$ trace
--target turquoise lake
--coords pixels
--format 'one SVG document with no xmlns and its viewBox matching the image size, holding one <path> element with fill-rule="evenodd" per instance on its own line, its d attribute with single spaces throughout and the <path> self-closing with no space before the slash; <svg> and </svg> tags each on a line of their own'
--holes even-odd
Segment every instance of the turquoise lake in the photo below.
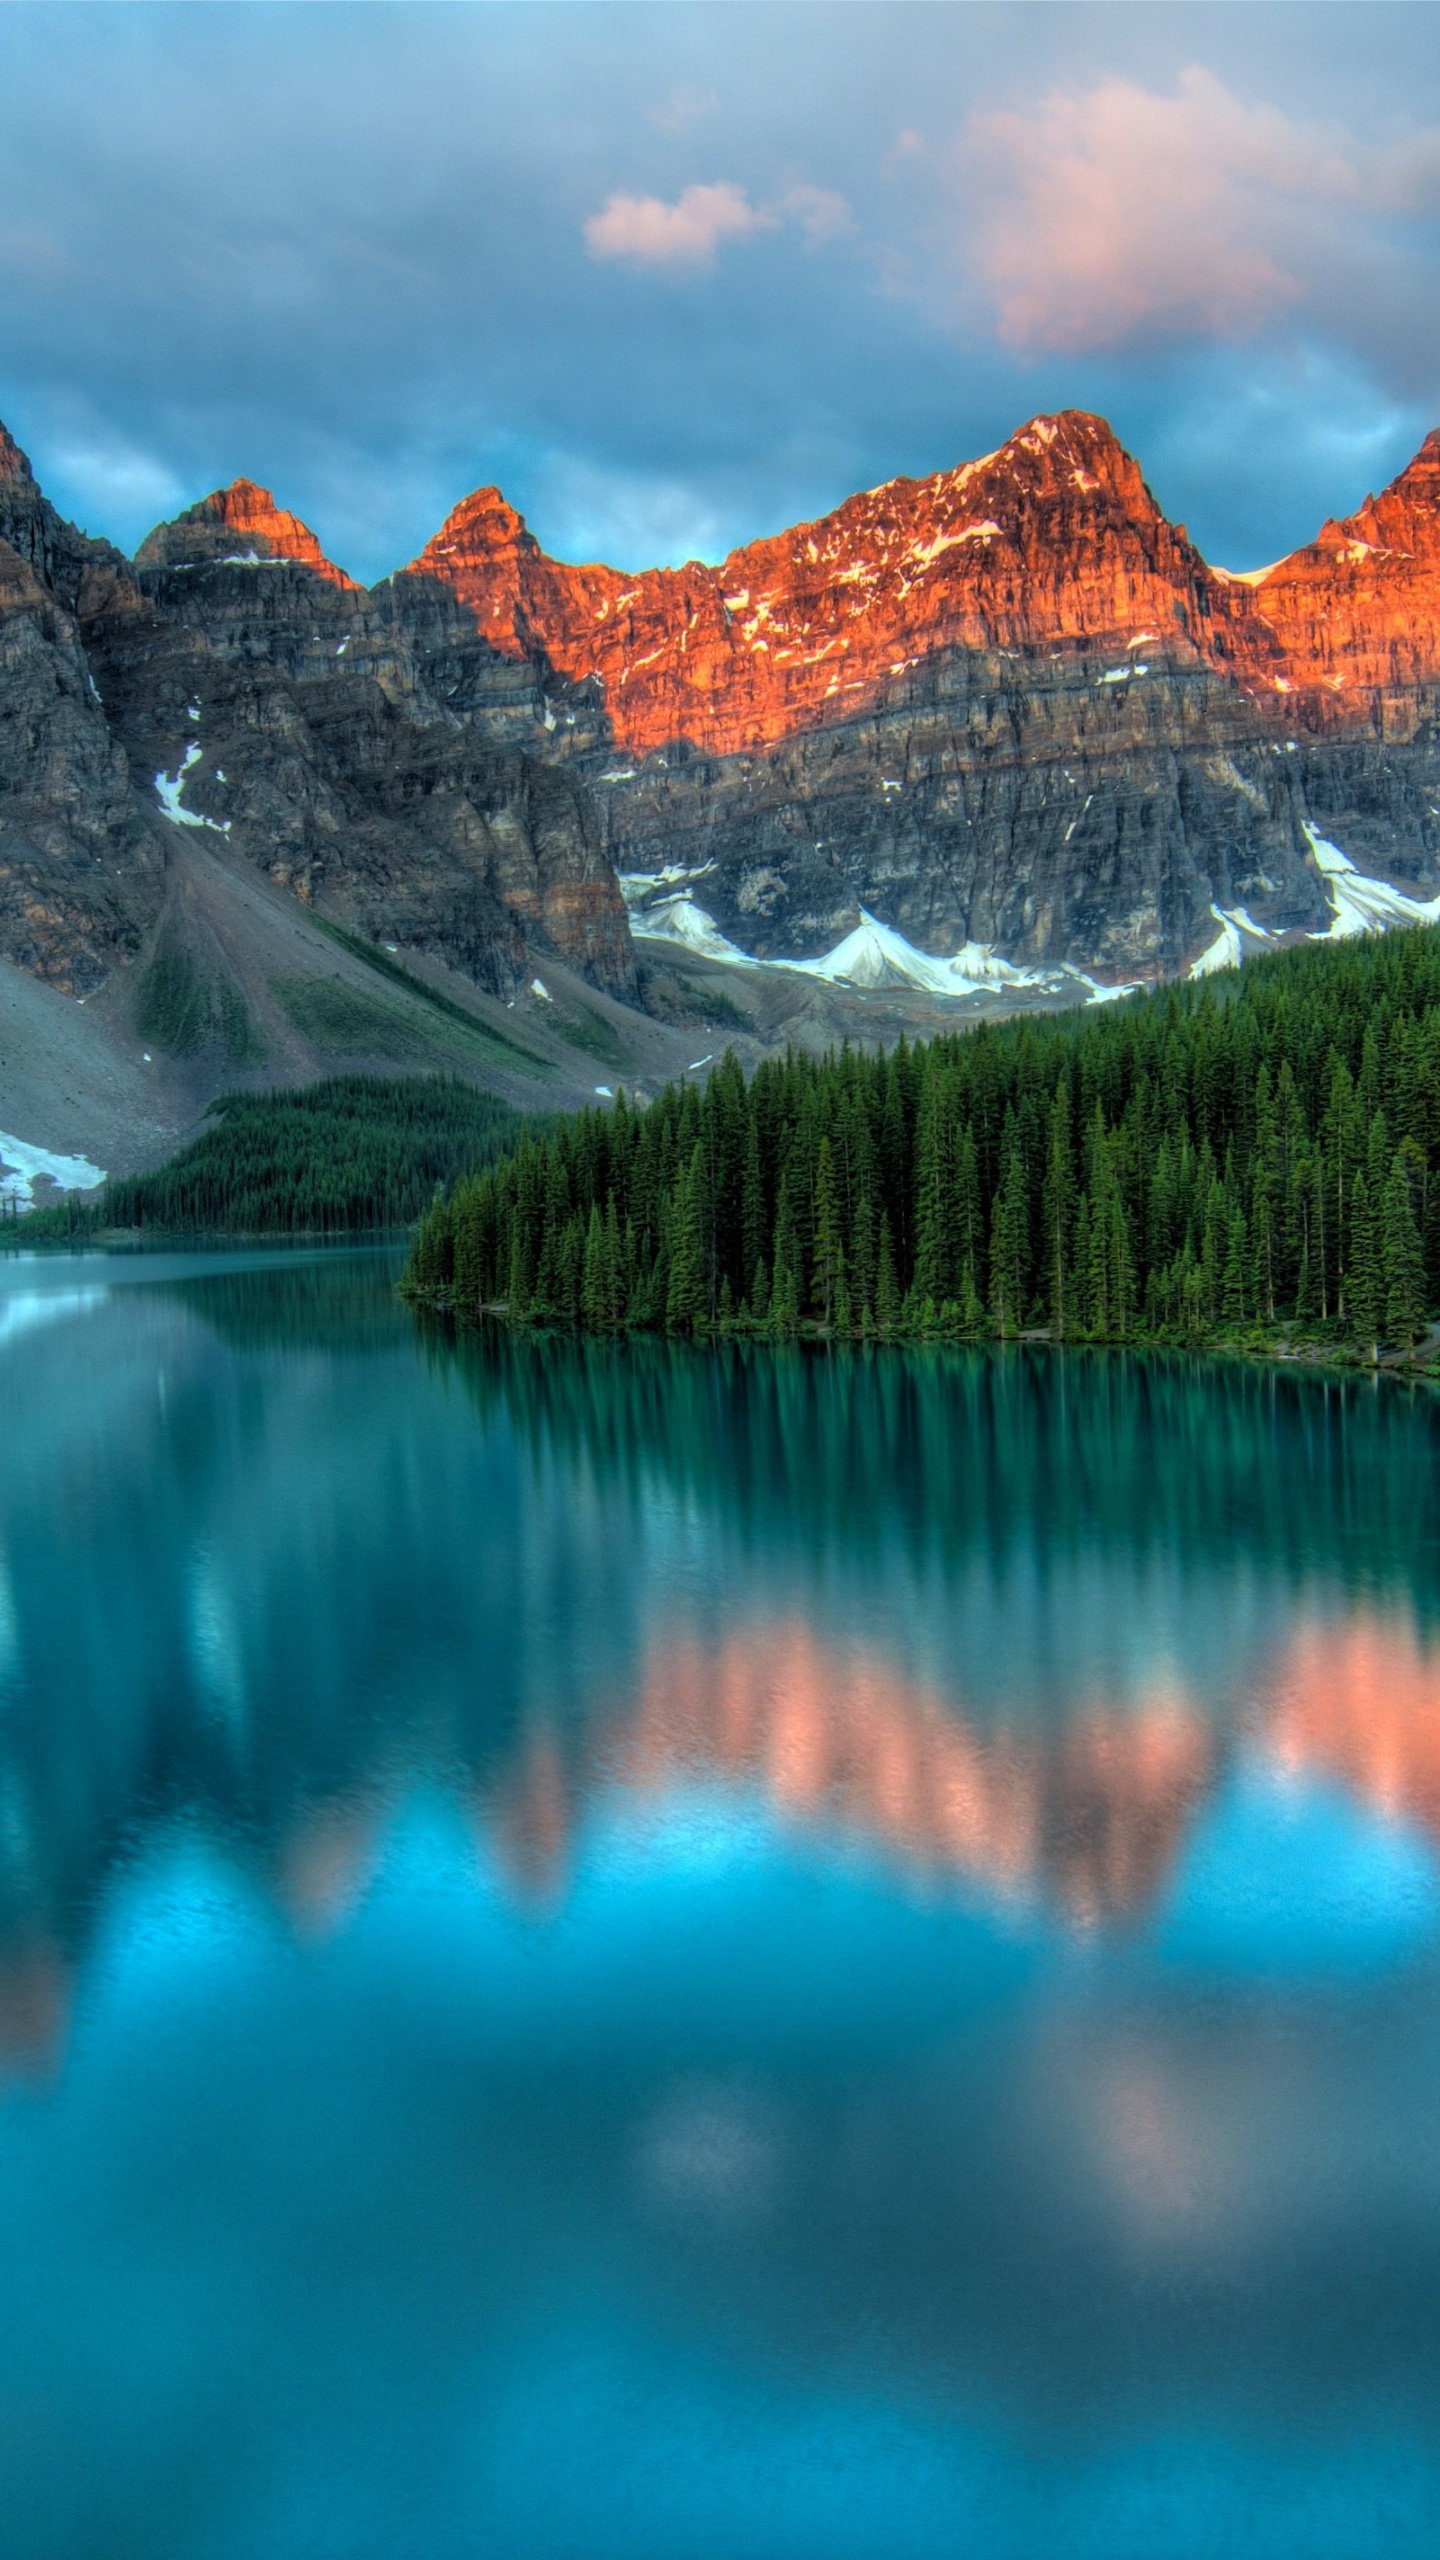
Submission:
<svg viewBox="0 0 1440 2560">
<path fill-rule="evenodd" d="M 874 1354 L 462 1339 L 412 1321 L 394 1298 L 395 1253 L 0 1258 L 0 2544 L 7 2560 L 1062 2560 L 1433 2560 L 1440 2533 L 1440 1411 L 1410 1392 L 1204 1361 L 1029 1350 Z"/>
</svg>

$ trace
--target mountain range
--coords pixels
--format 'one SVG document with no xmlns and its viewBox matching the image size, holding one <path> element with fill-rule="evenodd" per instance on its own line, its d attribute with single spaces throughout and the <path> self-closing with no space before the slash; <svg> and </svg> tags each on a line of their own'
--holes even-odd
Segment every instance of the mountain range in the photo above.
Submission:
<svg viewBox="0 0 1440 2560">
<path fill-rule="evenodd" d="M 465 498 L 415 560 L 367 591 L 266 490 L 242 479 L 154 530 L 132 560 L 60 519 L 15 443 L 0 429 L 0 957 L 72 1003 L 83 998 L 135 1050 L 143 986 L 164 1048 L 157 966 L 201 1077 L 308 1070 L 364 1050 L 295 999 L 270 944 L 303 927 L 306 974 L 361 971 L 375 958 L 502 1036 L 562 981 L 582 1035 L 576 1078 L 630 1035 L 658 1073 L 718 1020 L 764 1037 L 804 999 L 887 986 L 946 1004 L 1048 1003 L 1222 964 L 1275 941 L 1440 913 L 1440 436 L 1433 435 L 1388 490 L 1278 564 L 1237 574 L 1207 563 L 1101 418 L 1071 411 L 1030 421 L 993 454 L 923 479 L 896 479 L 714 565 L 627 572 L 551 560 L 496 488 Z M 265 901 L 265 952 L 243 952 L 225 917 Z"/>
</svg>

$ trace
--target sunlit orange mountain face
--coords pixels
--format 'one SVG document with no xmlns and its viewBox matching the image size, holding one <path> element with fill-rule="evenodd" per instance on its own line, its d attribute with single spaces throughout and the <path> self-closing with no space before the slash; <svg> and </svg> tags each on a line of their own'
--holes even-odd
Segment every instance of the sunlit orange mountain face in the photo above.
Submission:
<svg viewBox="0 0 1440 2560">
<path fill-rule="evenodd" d="M 1132 459 L 1102 418 L 1074 411 L 1032 420 L 993 455 L 923 479 L 899 479 L 849 499 L 829 516 L 735 551 L 721 566 L 624 572 L 551 560 L 495 487 L 464 499 L 411 567 L 450 586 L 493 647 L 524 656 L 538 648 L 568 678 L 601 682 L 616 745 L 640 756 L 680 740 L 722 756 L 775 743 L 799 729 L 839 717 L 938 650 L 1032 651 L 1049 646 L 1163 654 L 1281 694 L 1343 693 L 1351 716 L 1365 717 L 1386 687 L 1432 682 L 1440 672 L 1440 439 L 1433 435 L 1394 485 L 1345 523 L 1324 525 L 1314 543 L 1265 571 L 1237 576 L 1209 567 L 1183 530 L 1165 519 Z"/>
<path fill-rule="evenodd" d="M 172 522 L 156 527 L 136 555 L 136 567 L 158 569 L 173 566 L 235 565 L 249 566 L 268 561 L 298 563 L 335 585 L 355 589 L 356 583 L 326 557 L 315 534 L 294 515 L 279 507 L 270 491 L 243 477 L 200 501 Z"/>
<path fill-rule="evenodd" d="M 174 874 L 216 837 L 310 907 L 368 938 L 419 951 L 512 998 L 548 955 L 627 1003 L 650 1003 L 646 942 L 754 962 L 824 961 L 849 982 L 972 997 L 990 984 L 1074 997 L 1215 965 L 1267 943 L 1417 918 L 1440 892 L 1440 446 L 1434 435 L 1390 488 L 1269 569 L 1232 572 L 1206 562 L 1102 418 L 1070 410 L 1033 419 L 987 457 L 855 495 L 818 520 L 743 546 L 721 564 L 625 571 L 552 559 L 495 487 L 466 497 L 407 569 L 362 590 L 267 489 L 240 479 L 154 529 L 131 562 L 61 521 L 0 429 L 0 617 L 11 637 L 0 673 L 0 954 L 76 995 L 98 986 L 154 929 Z M 1350 865 L 1386 886 L 1358 909 L 1335 886 Z"/>
</svg>

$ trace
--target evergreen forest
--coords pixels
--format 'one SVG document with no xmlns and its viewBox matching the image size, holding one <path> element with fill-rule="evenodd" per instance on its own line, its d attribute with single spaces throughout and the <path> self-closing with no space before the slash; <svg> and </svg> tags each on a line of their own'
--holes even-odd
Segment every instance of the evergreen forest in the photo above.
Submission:
<svg viewBox="0 0 1440 2560">
<path fill-rule="evenodd" d="M 484 1165 L 513 1144 L 522 1121 L 512 1107 L 457 1077 L 425 1076 L 388 1079 L 351 1073 L 297 1089 L 230 1094 L 211 1105 L 210 1125 L 165 1166 L 140 1176 L 110 1179 L 97 1199 L 32 1212 L 24 1221 L 25 1242 L 73 1238 L 113 1228 L 202 1233 L 339 1235 L 400 1226 L 412 1222 L 441 1185 Z"/>
<path fill-rule="evenodd" d="M 1197 1344 L 1291 1330 L 1372 1358 L 1422 1341 L 1440 1284 L 1440 928 L 1268 954 L 1237 971 L 1086 1011 L 1015 1018 L 875 1054 L 786 1055 L 746 1076 L 728 1054 L 703 1085 L 682 1081 L 641 1109 L 626 1100 L 522 1133 L 513 1155 L 454 1184 L 420 1222 L 405 1278 L 409 1292 L 471 1320 L 492 1309 L 514 1322 L 622 1330 L 927 1340 L 1045 1333 L 1055 1340 Z"/>
</svg>

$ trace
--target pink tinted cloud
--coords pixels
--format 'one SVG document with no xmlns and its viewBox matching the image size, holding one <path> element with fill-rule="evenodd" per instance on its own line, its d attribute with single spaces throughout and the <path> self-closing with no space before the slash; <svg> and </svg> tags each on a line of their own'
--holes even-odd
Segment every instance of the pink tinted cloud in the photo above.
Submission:
<svg viewBox="0 0 1440 2560">
<path fill-rule="evenodd" d="M 854 227 L 847 199 L 835 191 L 803 183 L 791 187 L 774 206 L 753 205 L 743 189 L 729 181 L 688 186 L 673 204 L 654 196 L 613 193 L 601 210 L 587 219 L 582 230 L 591 255 L 599 259 L 624 259 L 643 266 L 694 271 L 712 267 L 721 243 L 794 223 L 812 249 L 840 237 Z"/>
<path fill-rule="evenodd" d="M 996 309 L 1000 338 L 1013 346 L 1068 351 L 1107 346 L 1141 332 L 1184 331 L 1229 338 L 1245 335 L 1305 294 L 1308 238 L 1341 208 L 1377 202 L 1393 183 L 1390 174 L 1335 139 L 1268 106 L 1243 102 L 1205 69 L 1190 68 L 1167 97 L 1116 75 L 1081 93 L 1053 91 L 1027 108 L 974 116 L 962 138 L 962 180 L 978 211 L 975 256 L 980 278 Z"/>
<path fill-rule="evenodd" d="M 599 259 L 621 258 L 654 267 L 702 269 L 713 265 L 719 243 L 776 227 L 777 215 L 750 203 L 745 191 L 731 181 L 688 185 L 673 204 L 658 197 L 616 193 L 582 226 L 590 254 Z"/>
</svg>

